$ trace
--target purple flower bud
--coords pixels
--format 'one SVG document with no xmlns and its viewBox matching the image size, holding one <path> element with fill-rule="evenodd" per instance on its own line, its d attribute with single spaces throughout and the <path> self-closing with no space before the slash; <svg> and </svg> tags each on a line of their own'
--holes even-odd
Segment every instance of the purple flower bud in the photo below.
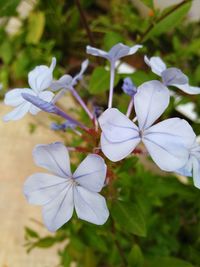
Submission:
<svg viewBox="0 0 200 267">
<path fill-rule="evenodd" d="M 125 93 L 129 95 L 130 96 L 134 96 L 137 91 L 137 89 L 135 85 L 133 84 L 132 80 L 128 77 L 126 78 L 125 78 L 123 82 L 122 89 L 124 92 Z"/>
<path fill-rule="evenodd" d="M 70 121 L 67 121 L 67 119 L 64 123 L 60 123 L 52 122 L 50 128 L 52 129 L 50 130 L 59 131 L 59 130 L 66 131 L 68 129 L 74 129 L 77 125 L 74 123 Z"/>
<path fill-rule="evenodd" d="M 97 118 L 103 113 L 104 109 L 103 107 L 99 106 L 95 106 L 93 107 L 93 111 L 94 113 L 96 118 Z"/>
</svg>

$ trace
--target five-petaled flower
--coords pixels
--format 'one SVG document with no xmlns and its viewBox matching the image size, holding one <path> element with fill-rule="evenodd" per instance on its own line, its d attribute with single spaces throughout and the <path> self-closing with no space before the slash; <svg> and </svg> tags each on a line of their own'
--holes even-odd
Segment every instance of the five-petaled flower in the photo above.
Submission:
<svg viewBox="0 0 200 267">
<path fill-rule="evenodd" d="M 53 172 L 53 174 L 39 173 L 34 174 L 27 179 L 24 186 L 24 193 L 30 203 L 43 206 L 43 216 L 45 224 L 50 231 L 55 231 L 71 219 L 74 207 L 79 218 L 98 225 L 104 224 L 108 218 L 109 214 L 104 197 L 99 194 L 105 182 L 107 168 L 102 158 L 95 154 L 89 154 L 80 164 L 72 175 L 71 171 L 68 151 L 62 143 L 54 143 L 47 145 L 37 145 L 33 152 L 33 156 L 37 165 Z"/>
<path fill-rule="evenodd" d="M 118 161 L 130 154 L 141 141 L 143 142 L 152 158 L 160 168 L 166 171 L 173 171 L 182 167 L 186 164 L 189 154 L 189 147 L 194 143 L 195 135 L 190 125 L 184 119 L 174 118 L 168 119 L 151 126 L 162 114 L 167 107 L 169 102 L 169 91 L 163 84 L 158 81 L 145 82 L 145 83 L 138 87 L 136 95 L 134 97 L 134 102 L 135 110 L 138 122 L 138 126 L 135 124 L 117 109 L 108 109 L 103 113 L 99 119 L 100 126 L 102 130 L 101 139 L 101 147 L 104 154 L 112 161 Z"/>
<path fill-rule="evenodd" d="M 142 47 L 142 45 L 135 45 L 131 47 L 128 46 L 121 43 L 119 43 L 115 45 L 107 52 L 103 50 L 99 49 L 89 46 L 86 47 L 86 52 L 94 56 L 97 56 L 105 58 L 111 62 L 112 63 L 116 62 L 118 60 L 123 57 L 136 53 L 138 49 Z"/>
<path fill-rule="evenodd" d="M 145 63 L 151 68 L 152 72 L 153 72 L 162 78 L 162 81 L 164 85 L 168 86 L 172 86 L 176 87 L 180 89 L 184 92 L 190 94 L 200 94 L 200 88 L 198 87 L 190 86 L 189 83 L 188 78 L 180 69 L 173 67 L 167 68 L 166 65 L 160 57 L 151 57 L 149 60 L 147 56 L 145 56 L 144 59 Z"/>
<path fill-rule="evenodd" d="M 28 81 L 30 88 L 14 89 L 6 93 L 4 101 L 6 105 L 9 105 L 15 107 L 15 109 L 9 113 L 4 116 L 4 121 L 14 120 L 18 120 L 22 118 L 28 112 L 29 112 L 34 115 L 35 115 L 41 110 L 23 98 L 22 93 L 28 94 L 39 97 L 40 98 L 46 101 L 50 102 L 52 99 L 54 95 L 52 92 L 45 90 L 49 88 L 53 80 L 53 74 L 52 74 L 56 64 L 56 59 L 52 57 L 52 62 L 50 67 L 43 65 L 38 66 L 30 72 L 29 71 L 28 77 Z"/>
</svg>

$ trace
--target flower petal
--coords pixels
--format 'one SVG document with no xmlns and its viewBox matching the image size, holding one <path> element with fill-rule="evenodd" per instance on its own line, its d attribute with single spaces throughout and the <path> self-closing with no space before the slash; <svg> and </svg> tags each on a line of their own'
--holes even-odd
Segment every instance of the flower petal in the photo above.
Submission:
<svg viewBox="0 0 200 267">
<path fill-rule="evenodd" d="M 73 175 L 73 178 L 82 186 L 92 191 L 97 192 L 101 191 L 105 181 L 107 168 L 103 159 L 103 158 L 95 154 L 90 154 L 84 159 L 78 167 Z"/>
<path fill-rule="evenodd" d="M 54 57 L 52 60 L 51 66 L 49 67 L 42 65 L 35 67 L 28 75 L 28 81 L 31 88 L 36 92 L 42 91 L 43 90 L 49 88 L 51 84 L 53 79 L 53 75 L 52 75 L 56 62 Z"/>
<path fill-rule="evenodd" d="M 167 68 L 167 69 L 163 71 L 161 75 L 162 75 L 162 80 L 165 85 L 168 86 L 175 84 L 183 85 L 187 83 L 188 83 L 188 78 L 180 69 L 176 68 Z"/>
<path fill-rule="evenodd" d="M 200 189 L 200 160 L 198 160 L 198 159 L 194 157 L 193 160 L 193 179 L 195 187 L 198 187 L 196 188 Z"/>
<path fill-rule="evenodd" d="M 95 48 L 88 45 L 86 48 L 86 53 L 91 54 L 89 55 L 97 56 L 101 57 L 109 59 L 108 58 L 108 53 L 100 49 Z"/>
<path fill-rule="evenodd" d="M 73 78 L 72 85 L 73 86 L 77 84 L 77 81 L 81 80 L 83 76 L 83 75 L 87 68 L 89 63 L 89 60 L 87 59 L 83 61 L 81 65 L 81 69 L 79 73 Z"/>
<path fill-rule="evenodd" d="M 125 141 L 117 142 L 112 142 L 107 139 L 103 133 L 101 135 L 101 147 L 102 151 L 107 158 L 114 162 L 122 160 L 124 158 L 130 154 L 135 148 L 139 143 L 141 140 L 142 139 L 138 136 L 137 138 L 133 138 Z"/>
<path fill-rule="evenodd" d="M 193 95 L 200 94 L 200 87 L 197 87 L 191 86 L 187 83 L 185 84 L 170 84 L 175 87 L 176 87 L 186 93 L 189 94 Z"/>
<path fill-rule="evenodd" d="M 20 89 L 16 88 L 18 89 L 14 89 L 10 91 L 5 94 L 4 103 L 7 105 L 13 106 L 17 106 L 23 103 L 24 103 L 24 99 L 21 94 L 23 93 L 27 93 L 35 95 L 34 91 L 30 89 L 26 88 Z"/>
<path fill-rule="evenodd" d="M 161 74 L 165 69 L 166 71 L 166 65 L 162 60 L 160 57 L 152 57 L 149 59 L 146 55 L 144 58 L 145 63 L 151 68 L 152 72 L 158 75 L 159 76 L 161 76 Z"/>
<path fill-rule="evenodd" d="M 64 178 L 44 173 L 37 173 L 32 175 L 26 180 L 26 181 L 24 185 L 24 193 L 29 203 L 39 205 L 44 205 L 48 203 L 50 201 L 57 197 L 58 194 L 65 188 L 68 183 L 68 180 Z"/>
<path fill-rule="evenodd" d="M 130 139 L 137 138 L 139 137 L 139 133 L 138 128 L 130 119 L 118 110 L 115 108 L 110 108 L 112 109 L 108 109 L 100 116 L 99 121 L 99 123 L 103 133 L 110 142 L 117 142 L 126 141 Z"/>
<path fill-rule="evenodd" d="M 184 120 L 177 118 L 172 118 L 174 119 L 169 119 L 161 122 L 151 127 L 145 131 L 142 139 L 155 163 L 162 169 L 166 171 L 174 171 L 181 168 L 185 165 L 188 160 L 189 154 L 189 148 L 195 141 L 195 135 L 190 125 Z"/>
<path fill-rule="evenodd" d="M 77 215 L 79 218 L 89 222 L 97 225 L 101 225 L 103 224 L 107 221 L 109 214 L 106 203 L 104 197 L 97 193 L 92 192 L 80 186 L 75 186 L 74 191 L 74 200 L 75 208 Z"/>
<path fill-rule="evenodd" d="M 59 80 L 54 81 L 51 83 L 50 88 L 54 91 L 56 91 L 63 88 L 69 88 L 71 86 L 73 78 L 72 80 L 72 77 L 69 75 L 65 75 L 67 74 L 63 75 Z"/>
<path fill-rule="evenodd" d="M 142 47 L 142 45 L 136 45 L 132 47 L 130 47 L 121 43 L 117 43 L 119 44 L 114 45 L 110 50 L 108 53 L 108 55 L 110 59 L 110 61 L 115 61 L 121 58 L 126 56 L 131 55 L 137 52 L 138 49 Z"/>
<path fill-rule="evenodd" d="M 140 129 L 144 129 L 147 128 L 153 124 L 162 114 L 167 107 L 169 103 L 170 95 L 169 96 L 169 91 L 161 82 L 154 80 L 152 81 L 146 82 L 139 86 L 137 92 L 134 97 L 134 101 L 135 109 Z"/>
<path fill-rule="evenodd" d="M 24 102 L 18 106 L 13 110 L 4 116 L 3 119 L 6 122 L 12 120 L 18 120 L 25 116 L 25 115 L 29 110 L 31 106 L 31 103 L 28 102 L 24 100 Z"/>
<path fill-rule="evenodd" d="M 71 219 L 73 212 L 74 208 L 73 193 L 73 188 L 72 184 L 67 184 L 67 186 L 58 194 L 56 198 L 55 198 L 44 206 L 43 207 L 43 216 L 44 222 L 49 231 L 53 232 L 57 230 L 67 222 Z"/>
<path fill-rule="evenodd" d="M 72 176 L 70 167 L 70 163 L 68 151 L 64 145 L 63 143 L 57 142 L 58 143 L 54 143 L 46 145 L 38 145 L 34 148 L 33 152 L 33 156 L 35 161 L 38 166 L 45 168 L 57 175 L 61 177 L 70 177 Z"/>
</svg>

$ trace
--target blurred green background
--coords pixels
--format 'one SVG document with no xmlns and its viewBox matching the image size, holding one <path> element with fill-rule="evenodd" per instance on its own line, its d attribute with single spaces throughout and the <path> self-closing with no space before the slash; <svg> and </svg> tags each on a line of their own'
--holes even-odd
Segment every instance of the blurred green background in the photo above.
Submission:
<svg viewBox="0 0 200 267">
<path fill-rule="evenodd" d="M 136 85 L 151 79 L 158 79 L 151 72 L 145 64 L 143 58 L 145 53 L 149 56 L 158 55 L 170 66 L 179 68 L 188 76 L 192 85 L 200 87 L 200 9 L 199 0 L 172 1 L 134 0 L 85 0 L 81 1 L 47 0 L 28 0 L 24 1 L 16 0 L 0 0 L 0 95 L 2 100 L 7 89 L 27 86 L 27 73 L 37 65 L 50 63 L 52 56 L 56 56 L 58 65 L 55 71 L 55 78 L 64 73 L 74 74 L 79 70 L 81 62 L 86 58 L 85 47 L 89 44 L 107 50 L 117 43 L 122 42 L 128 45 L 139 43 L 144 46 L 138 54 L 122 60 L 135 69 L 135 72 L 128 75 L 124 73 L 118 73 L 115 81 L 116 93 L 114 101 L 115 105 L 123 111 L 127 108 L 128 97 L 121 92 L 122 79 L 129 75 Z M 26 248 L 30 253 L 35 247 L 47 249 L 57 243 L 67 243 L 58 253 L 60 265 L 65 267 L 72 266 L 72 261 L 76 266 L 91 267 L 116 267 L 120 266 L 143 267 L 200 267 L 200 192 L 192 186 L 192 182 L 181 177 L 167 176 L 153 167 L 148 167 L 149 163 L 133 156 L 114 166 L 114 180 L 104 193 L 107 197 L 111 215 L 109 221 L 103 226 L 97 227 L 78 220 L 74 218 L 54 235 L 44 236 L 27 226 L 25 230 Z M 84 91 L 79 85 L 78 91 L 86 100 L 90 99 L 96 104 L 102 106 L 106 105 L 109 82 L 109 74 L 102 66 L 108 63 L 91 57 L 91 63 L 86 75 Z M 200 133 L 199 121 L 200 115 L 200 96 L 189 96 L 174 88 L 170 105 L 163 117 L 176 116 L 186 118 L 193 127 L 198 136 Z M 81 119 L 86 119 L 84 114 L 80 113 Z M 71 141 L 77 143 L 82 141 L 76 139 Z"/>
</svg>

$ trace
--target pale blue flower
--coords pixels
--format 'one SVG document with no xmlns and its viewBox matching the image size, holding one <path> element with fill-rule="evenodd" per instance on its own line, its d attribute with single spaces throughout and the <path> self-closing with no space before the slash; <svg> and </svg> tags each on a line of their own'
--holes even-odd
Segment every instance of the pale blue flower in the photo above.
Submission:
<svg viewBox="0 0 200 267">
<path fill-rule="evenodd" d="M 158 81 L 145 82 L 145 83 L 138 87 L 137 92 L 134 97 L 134 102 L 135 110 L 138 122 L 138 126 L 134 123 L 118 110 L 113 108 L 106 110 L 99 119 L 100 126 L 102 130 L 101 139 L 101 147 L 104 154 L 112 161 L 118 161 L 129 155 L 141 141 L 143 142 L 155 163 L 162 169 L 166 171 L 173 171 L 182 167 L 186 164 L 189 155 L 188 148 L 193 144 L 196 137 L 190 125 L 184 120 L 177 118 L 173 118 L 165 120 L 154 125 L 153 124 L 162 114 L 169 104 L 169 91 L 163 84 Z"/>
<path fill-rule="evenodd" d="M 186 164 L 180 169 L 176 171 L 178 173 L 185 176 L 193 176 L 194 186 L 200 189 L 200 146 L 199 144 L 195 142 L 191 147 L 189 150 L 189 158 Z"/>
<path fill-rule="evenodd" d="M 145 63 L 151 68 L 152 72 L 153 72 L 162 78 L 163 84 L 167 86 L 173 86 L 178 88 L 184 92 L 190 94 L 200 94 L 200 88 L 198 87 L 191 86 L 190 87 L 188 78 L 180 69 L 172 67 L 173 68 L 167 68 L 165 63 L 164 63 L 160 57 L 151 57 L 149 60 L 147 56 L 145 56 L 144 59 Z"/>
<path fill-rule="evenodd" d="M 104 161 L 100 156 L 93 154 L 88 155 L 80 164 L 74 173 L 71 172 L 69 156 L 68 151 L 62 143 L 55 143 L 47 145 L 37 145 L 32 154 L 37 165 L 44 168 L 53 173 L 54 174 L 41 173 L 37 173 L 30 176 L 25 183 L 24 188 L 24 193 L 29 203 L 43 206 L 42 210 L 44 222 L 49 231 L 55 231 L 58 229 L 71 219 L 74 209 L 80 219 L 99 225 L 104 224 L 108 218 L 109 214 L 104 197 L 99 194 L 105 182 L 107 168 Z"/>
<path fill-rule="evenodd" d="M 96 56 L 102 57 L 107 59 L 110 63 L 110 85 L 108 103 L 108 108 L 111 108 L 112 106 L 114 90 L 115 70 L 115 65 L 116 61 L 123 57 L 131 55 L 137 52 L 140 47 L 141 49 L 142 45 L 137 45 L 130 47 L 125 45 L 121 43 L 117 43 L 119 44 L 114 45 L 108 52 L 89 46 L 86 47 L 86 52 L 89 54 Z"/>
<path fill-rule="evenodd" d="M 3 117 L 4 121 L 14 120 L 18 120 L 22 118 L 25 114 L 29 112 L 34 115 L 36 115 L 40 110 L 40 109 L 32 104 L 22 97 L 22 93 L 31 95 L 32 96 L 38 97 L 48 102 L 50 102 L 52 99 L 54 95 L 52 92 L 48 91 L 45 90 L 48 89 L 52 82 L 53 78 L 53 71 L 55 67 L 56 63 L 56 59 L 54 58 L 53 57 L 52 62 L 50 67 L 44 65 L 38 66 L 30 72 L 29 72 L 28 76 L 28 80 L 30 88 L 16 89 L 14 89 L 5 94 L 4 104 L 9 105 L 15 107 L 13 111 L 12 111 Z"/>
<path fill-rule="evenodd" d="M 111 63 L 115 62 L 121 58 L 136 53 L 139 48 L 142 48 L 142 45 L 135 45 L 131 47 L 128 46 L 121 43 L 117 43 L 119 44 L 114 45 L 108 52 L 89 46 L 86 47 L 86 52 L 94 56 L 97 56 L 105 58 L 111 62 Z"/>
</svg>

